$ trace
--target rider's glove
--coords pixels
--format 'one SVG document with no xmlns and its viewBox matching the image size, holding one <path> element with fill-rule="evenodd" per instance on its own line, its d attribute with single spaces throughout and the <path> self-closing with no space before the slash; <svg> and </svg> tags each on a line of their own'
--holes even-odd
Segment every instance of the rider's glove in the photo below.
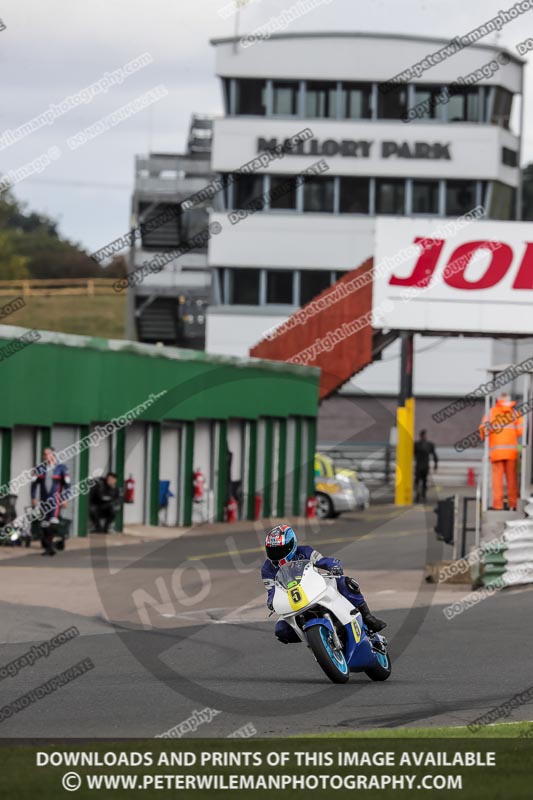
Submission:
<svg viewBox="0 0 533 800">
<path fill-rule="evenodd" d="M 267 607 L 269 611 L 274 611 L 274 607 L 272 602 L 270 601 L 267 603 Z"/>
<path fill-rule="evenodd" d="M 333 566 L 330 571 L 332 575 L 337 576 L 342 576 L 343 574 L 343 570 L 342 566 L 338 565 L 340 566 Z"/>
</svg>

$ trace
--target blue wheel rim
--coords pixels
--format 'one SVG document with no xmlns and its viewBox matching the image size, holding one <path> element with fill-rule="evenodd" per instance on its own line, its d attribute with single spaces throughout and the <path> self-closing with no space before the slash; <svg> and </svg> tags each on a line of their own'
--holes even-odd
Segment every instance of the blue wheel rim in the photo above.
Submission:
<svg viewBox="0 0 533 800">
<path fill-rule="evenodd" d="M 389 668 L 388 657 L 386 654 L 379 652 L 375 652 L 376 657 L 378 662 L 384 669 L 388 669 Z"/>
<path fill-rule="evenodd" d="M 320 625 L 320 634 L 324 645 L 332 661 L 339 671 L 344 674 L 348 674 L 348 667 L 343 653 L 333 650 L 330 641 L 330 631 L 322 625 Z"/>
</svg>

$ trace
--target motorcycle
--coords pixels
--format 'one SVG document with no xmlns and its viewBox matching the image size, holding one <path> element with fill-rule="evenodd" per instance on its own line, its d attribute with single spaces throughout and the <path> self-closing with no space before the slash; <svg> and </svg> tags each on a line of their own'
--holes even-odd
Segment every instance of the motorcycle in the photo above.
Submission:
<svg viewBox="0 0 533 800">
<path fill-rule="evenodd" d="M 318 663 L 329 679 L 336 683 L 347 683 L 351 672 L 365 672 L 368 677 L 375 681 L 386 681 L 391 673 L 391 662 L 387 650 L 387 639 L 376 633 L 370 633 L 363 623 L 361 613 L 338 591 L 335 578 L 331 573 L 320 571 L 308 560 L 290 561 L 279 568 L 276 576 L 273 603 L 274 612 L 290 625 L 298 636 L 312 651 Z"/>
<path fill-rule="evenodd" d="M 31 523 L 32 538 L 41 541 L 41 545 L 43 549 L 51 548 L 57 551 L 63 551 L 65 548 L 65 540 L 69 538 L 71 521 L 63 517 L 58 517 L 51 520 L 39 519 L 34 519 Z M 31 514 L 32 509 L 30 507 L 27 511 Z"/>
<path fill-rule="evenodd" d="M 17 495 L 8 495 L 0 499 L 0 532 L 1 530 L 0 542 L 6 546 L 21 546 L 30 547 L 32 539 L 31 534 L 24 522 L 17 519 L 16 507 Z"/>
</svg>

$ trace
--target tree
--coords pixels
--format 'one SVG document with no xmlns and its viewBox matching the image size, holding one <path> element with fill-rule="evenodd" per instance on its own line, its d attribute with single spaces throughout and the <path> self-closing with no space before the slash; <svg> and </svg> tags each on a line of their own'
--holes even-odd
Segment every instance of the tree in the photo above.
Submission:
<svg viewBox="0 0 533 800">
<path fill-rule="evenodd" d="M 30 277 L 28 267 L 28 258 L 18 253 L 16 238 L 11 232 L 0 230 L 0 278 L 4 280 L 18 280 Z"/>
<path fill-rule="evenodd" d="M 1 238 L 0 267 L 0 279 L 14 278 L 19 279 L 25 277 L 39 279 L 104 277 L 104 270 L 94 262 L 79 244 L 75 244 L 59 235 L 57 222 L 44 215 L 27 211 L 25 204 L 20 204 L 9 190 L 0 194 L 0 232 Z M 115 270 L 121 275 L 118 265 L 114 265 Z"/>
</svg>

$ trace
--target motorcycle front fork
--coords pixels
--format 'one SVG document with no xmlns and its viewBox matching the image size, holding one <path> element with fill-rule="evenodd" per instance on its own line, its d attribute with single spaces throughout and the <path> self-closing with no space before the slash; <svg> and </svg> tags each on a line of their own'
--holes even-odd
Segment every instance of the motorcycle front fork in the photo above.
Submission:
<svg viewBox="0 0 533 800">
<path fill-rule="evenodd" d="M 324 613 L 324 617 L 331 623 L 332 627 L 332 638 L 336 649 L 342 650 L 342 644 L 340 640 L 334 624 L 330 614 L 328 613 Z"/>
</svg>

